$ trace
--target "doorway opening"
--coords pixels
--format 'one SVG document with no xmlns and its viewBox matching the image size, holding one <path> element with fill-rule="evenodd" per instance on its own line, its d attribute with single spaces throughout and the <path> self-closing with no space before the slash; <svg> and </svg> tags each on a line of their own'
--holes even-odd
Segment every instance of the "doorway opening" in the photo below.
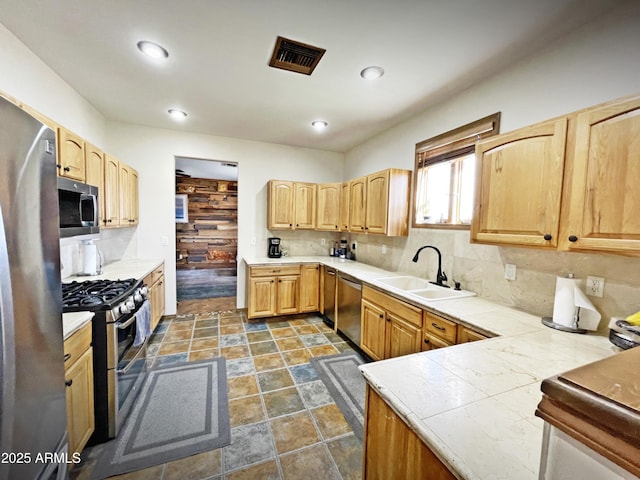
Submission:
<svg viewBox="0 0 640 480">
<path fill-rule="evenodd" d="M 237 163 L 175 156 L 176 210 L 176 264 L 177 314 L 234 310 L 236 306 L 237 278 L 238 208 L 237 191 L 238 167 Z"/>
</svg>

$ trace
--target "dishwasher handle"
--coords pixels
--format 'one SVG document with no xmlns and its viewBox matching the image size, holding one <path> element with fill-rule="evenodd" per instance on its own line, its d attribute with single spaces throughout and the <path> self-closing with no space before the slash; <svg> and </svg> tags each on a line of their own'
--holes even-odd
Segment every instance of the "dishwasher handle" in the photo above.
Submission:
<svg viewBox="0 0 640 480">
<path fill-rule="evenodd" d="M 361 283 L 357 283 L 344 277 L 340 276 L 338 276 L 339 281 L 347 284 L 352 288 L 353 288 L 357 290 L 361 290 L 363 288 L 362 287 Z"/>
</svg>

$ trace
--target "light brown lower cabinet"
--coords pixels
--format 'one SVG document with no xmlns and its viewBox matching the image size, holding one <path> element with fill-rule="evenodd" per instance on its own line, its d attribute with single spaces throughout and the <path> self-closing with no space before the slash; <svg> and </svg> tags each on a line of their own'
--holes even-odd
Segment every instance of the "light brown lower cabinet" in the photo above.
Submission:
<svg viewBox="0 0 640 480">
<path fill-rule="evenodd" d="M 94 410 L 93 367 L 93 351 L 91 345 L 91 322 L 88 322 L 85 326 L 71 335 L 64 343 L 67 422 L 67 429 L 70 453 L 81 452 L 95 429 Z"/>
<path fill-rule="evenodd" d="M 300 264 L 287 265 L 253 266 L 249 268 L 247 291 L 248 319 L 300 313 Z"/>
<path fill-rule="evenodd" d="M 384 401 L 374 390 L 367 385 L 363 475 L 363 480 L 414 480 L 418 479 L 441 480 L 452 480 L 456 478 L 418 436 Z"/>
<path fill-rule="evenodd" d="M 165 311 L 164 270 L 164 263 L 144 278 L 144 283 L 148 288 L 148 296 L 151 306 L 151 331 L 153 332 L 157 326 Z"/>
</svg>

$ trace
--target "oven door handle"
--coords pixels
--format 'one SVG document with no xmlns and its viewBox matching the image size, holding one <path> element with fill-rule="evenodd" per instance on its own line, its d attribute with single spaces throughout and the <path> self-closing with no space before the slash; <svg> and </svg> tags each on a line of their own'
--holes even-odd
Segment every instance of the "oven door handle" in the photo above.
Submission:
<svg viewBox="0 0 640 480">
<path fill-rule="evenodd" d="M 116 328 L 120 329 L 121 330 L 125 329 L 131 325 L 136 319 L 136 317 L 135 313 L 131 315 L 131 316 L 126 322 L 122 323 L 117 323 L 115 324 Z"/>
<path fill-rule="evenodd" d="M 146 353 L 146 346 L 148 338 L 147 338 L 139 348 L 139 350 L 135 357 L 129 361 L 126 367 L 121 369 L 116 369 L 116 373 L 119 374 L 126 374 L 129 370 L 136 362 L 140 357 L 145 357 Z"/>
</svg>

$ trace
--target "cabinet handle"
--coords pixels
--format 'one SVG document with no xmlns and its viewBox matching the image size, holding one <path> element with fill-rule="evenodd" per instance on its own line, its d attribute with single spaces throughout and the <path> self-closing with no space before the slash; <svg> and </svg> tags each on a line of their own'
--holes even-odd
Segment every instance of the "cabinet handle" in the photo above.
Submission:
<svg viewBox="0 0 640 480">
<path fill-rule="evenodd" d="M 545 239 L 543 240 L 549 241 L 553 239 L 551 238 L 553 238 L 551 234 L 545 234 L 543 238 Z"/>
<path fill-rule="evenodd" d="M 107 221 L 108 223 L 112 223 L 112 219 L 108 219 Z"/>
<path fill-rule="evenodd" d="M 383 318 L 384 316 L 384 314 L 379 314 L 379 318 Z"/>
<path fill-rule="evenodd" d="M 68 353 L 64 355 L 64 360 L 65 362 L 71 358 L 71 354 Z"/>
<path fill-rule="evenodd" d="M 66 381 L 65 382 L 66 387 L 70 387 L 72 385 L 73 381 L 71 378 L 70 380 Z"/>
<path fill-rule="evenodd" d="M 279 279 L 279 283 L 282 283 L 282 281 L 283 280 Z"/>
<path fill-rule="evenodd" d="M 299 227 L 299 224 L 296 224 L 296 227 Z"/>
<path fill-rule="evenodd" d="M 424 341 L 425 344 L 428 344 L 429 343 L 429 339 L 427 338 L 425 338 Z"/>
<path fill-rule="evenodd" d="M 339 226 L 335 225 L 335 228 L 338 229 L 338 227 Z"/>
<path fill-rule="evenodd" d="M 290 222 L 289 226 L 291 227 L 292 225 Z"/>
<path fill-rule="evenodd" d="M 60 164 L 56 164 L 56 167 L 59 169 L 63 168 L 62 167 L 62 165 Z"/>
<path fill-rule="evenodd" d="M 389 318 L 388 316 L 386 319 L 387 322 L 390 322 L 391 320 L 390 316 Z"/>
<path fill-rule="evenodd" d="M 271 283 L 274 283 L 274 280 L 271 280 Z"/>
<path fill-rule="evenodd" d="M 432 323 L 431 325 L 438 330 L 443 331 L 447 330 L 446 329 L 446 328 L 440 326 L 435 323 Z"/>
<path fill-rule="evenodd" d="M 578 239 L 578 237 L 574 235 L 572 235 L 568 237 L 568 240 L 571 242 L 576 242 Z"/>
<path fill-rule="evenodd" d="M 65 172 L 69 172 L 70 171 L 70 167 L 66 166 L 68 167 L 64 167 L 63 169 Z"/>
</svg>

